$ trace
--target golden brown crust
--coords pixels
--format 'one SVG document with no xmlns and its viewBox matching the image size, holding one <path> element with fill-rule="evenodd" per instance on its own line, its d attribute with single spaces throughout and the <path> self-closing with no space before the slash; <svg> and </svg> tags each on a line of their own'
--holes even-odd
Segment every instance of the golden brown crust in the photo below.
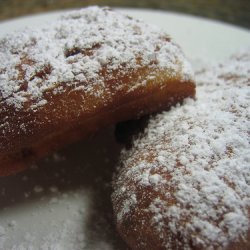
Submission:
<svg viewBox="0 0 250 250">
<path fill-rule="evenodd" d="M 166 78 L 166 83 L 158 81 L 146 88 L 140 88 L 131 93 L 127 94 L 126 90 L 121 90 L 113 96 L 109 103 L 104 106 L 100 101 L 96 102 L 95 97 L 89 100 L 89 105 L 85 104 L 83 108 L 89 111 L 85 112 L 81 106 L 82 93 L 80 91 L 76 92 L 66 92 L 60 95 L 54 97 L 39 111 L 33 112 L 29 110 L 25 111 L 14 111 L 11 107 L 7 107 L 4 112 L 0 112 L 0 118 L 6 117 L 6 113 L 11 114 L 7 122 L 12 125 L 8 131 L 1 136 L 1 144 L 3 148 L 0 154 L 0 160 L 1 164 L 0 175 L 6 175 L 14 173 L 24 169 L 32 162 L 62 147 L 67 144 L 78 140 L 88 135 L 92 134 L 102 127 L 124 120 L 139 117 L 146 114 L 165 109 L 189 96 L 194 96 L 195 92 L 195 87 L 193 81 L 187 82 L 169 81 Z M 133 83 L 134 78 L 128 78 L 124 83 L 124 87 L 128 86 Z M 20 124 L 25 124 L 25 131 L 20 130 Z"/>
<path fill-rule="evenodd" d="M 0 58 L 3 63 L 0 67 L 0 175 L 6 175 L 17 172 L 23 169 L 31 162 L 40 158 L 53 151 L 93 133 L 100 128 L 119 121 L 139 117 L 144 114 L 164 109 L 180 101 L 189 96 L 193 97 L 196 92 L 189 65 L 179 47 L 164 32 L 125 15 L 115 12 L 107 8 L 90 7 L 81 10 L 69 13 L 54 23 L 39 30 L 27 31 L 9 35 L 0 41 Z"/>
</svg>

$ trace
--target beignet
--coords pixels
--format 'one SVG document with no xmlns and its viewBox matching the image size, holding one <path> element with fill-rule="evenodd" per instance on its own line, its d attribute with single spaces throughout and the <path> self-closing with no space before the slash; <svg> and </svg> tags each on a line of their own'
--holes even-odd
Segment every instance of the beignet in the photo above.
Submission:
<svg viewBox="0 0 250 250">
<path fill-rule="evenodd" d="M 197 84 L 197 100 L 187 99 L 182 106 L 177 106 L 168 112 L 164 112 L 152 117 L 144 131 L 135 137 L 130 148 L 122 151 L 120 163 L 113 183 L 114 191 L 112 197 L 114 212 L 118 230 L 123 238 L 132 249 L 148 249 L 152 250 L 167 249 L 205 249 L 250 249 L 250 147 L 249 143 L 250 127 L 250 49 L 248 51 L 233 57 L 225 63 L 199 73 L 196 78 Z"/>
<path fill-rule="evenodd" d="M 108 8 L 89 7 L 77 11 L 69 12 L 56 21 L 37 29 L 28 29 L 8 35 L 0 41 L 0 175 L 6 175 L 17 172 L 27 167 L 29 163 L 40 158 L 69 143 L 73 142 L 93 133 L 100 128 L 120 121 L 138 117 L 144 114 L 167 108 L 189 96 L 193 97 L 195 93 L 195 87 L 190 67 L 181 50 L 165 32 Z"/>
</svg>

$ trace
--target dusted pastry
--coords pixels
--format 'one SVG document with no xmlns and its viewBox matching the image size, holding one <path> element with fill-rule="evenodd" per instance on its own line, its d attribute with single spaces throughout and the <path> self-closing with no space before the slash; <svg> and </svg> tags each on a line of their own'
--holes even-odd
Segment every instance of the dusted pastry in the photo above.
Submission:
<svg viewBox="0 0 250 250">
<path fill-rule="evenodd" d="M 100 128 L 119 121 L 139 117 L 145 114 L 165 109 L 189 96 L 193 97 L 195 93 L 195 88 L 190 67 L 181 50 L 163 31 L 108 8 L 90 7 L 81 10 L 70 12 L 51 24 L 33 29 L 28 29 L 8 35 L 0 41 L 0 175 L 6 175 L 17 172 L 25 168 L 32 162 L 62 147 L 66 144 L 73 142 L 93 133 Z"/>
<path fill-rule="evenodd" d="M 197 74 L 197 100 L 187 99 L 182 106 L 178 105 L 168 112 L 164 112 L 152 117 L 144 131 L 134 137 L 131 149 L 123 150 L 117 174 L 114 178 L 114 192 L 112 198 L 118 231 L 132 249 L 148 249 L 152 250 L 169 249 L 197 249 L 201 250 L 226 249 L 250 249 L 250 137 L 250 50 L 231 58 L 225 63 Z"/>
</svg>

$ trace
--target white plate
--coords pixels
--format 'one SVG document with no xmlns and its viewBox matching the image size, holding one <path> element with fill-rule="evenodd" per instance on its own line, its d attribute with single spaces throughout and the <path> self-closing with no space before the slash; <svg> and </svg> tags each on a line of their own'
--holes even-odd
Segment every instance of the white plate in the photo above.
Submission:
<svg viewBox="0 0 250 250">
<path fill-rule="evenodd" d="M 116 233 L 112 221 L 112 210 L 110 202 L 111 189 L 109 185 L 114 167 L 119 155 L 120 148 L 115 141 L 112 127 L 102 131 L 97 135 L 83 142 L 70 146 L 40 163 L 38 168 L 34 168 L 14 176 L 0 178 L 0 249 L 39 249 L 56 250 L 101 249 L 127 249 Z M 199 60 L 206 60 L 215 61 L 224 59 L 232 53 L 243 47 L 250 46 L 250 35 L 249 31 L 229 25 L 199 18 L 159 11 L 123 9 L 123 12 L 159 26 L 166 30 L 183 48 L 187 55 L 192 61 Z M 11 31 L 22 29 L 28 26 L 38 26 L 46 22 L 50 22 L 56 19 L 61 12 L 31 16 L 0 23 L 0 37 Z"/>
</svg>

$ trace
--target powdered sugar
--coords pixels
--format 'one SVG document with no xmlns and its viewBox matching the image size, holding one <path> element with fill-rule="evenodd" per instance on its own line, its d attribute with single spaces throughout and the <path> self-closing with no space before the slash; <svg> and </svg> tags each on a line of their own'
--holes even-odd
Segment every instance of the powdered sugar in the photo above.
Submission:
<svg viewBox="0 0 250 250">
<path fill-rule="evenodd" d="M 118 220 L 121 220 L 125 214 L 129 213 L 132 207 L 134 207 L 136 204 L 137 203 L 136 196 L 135 194 L 131 194 L 130 198 L 125 201 L 123 208 L 117 215 Z"/>
<path fill-rule="evenodd" d="M 64 91 L 69 88 L 73 91 L 79 90 L 96 95 L 101 95 L 105 88 L 104 81 L 108 79 L 108 74 L 104 77 L 102 71 L 110 72 L 110 77 L 115 70 L 122 72 L 147 66 L 156 69 L 168 69 L 168 74 L 172 77 L 179 75 L 185 79 L 192 77 L 190 67 L 178 46 L 171 42 L 169 36 L 157 28 L 148 25 L 122 14 L 113 11 L 107 8 L 91 7 L 77 11 L 71 12 L 63 16 L 56 22 L 39 29 L 28 29 L 24 31 L 9 35 L 0 41 L 0 57 L 1 61 L 0 72 L 0 100 L 19 109 L 27 102 L 32 102 L 31 109 L 37 109 L 45 105 L 48 101 L 47 93 L 53 91 L 54 95 Z"/>
<path fill-rule="evenodd" d="M 133 193 L 137 198 L 137 202 L 130 211 L 118 218 L 118 224 L 123 222 L 136 208 L 142 206 L 143 199 L 150 199 L 150 205 L 142 208 L 152 214 L 150 226 L 155 228 L 165 245 L 166 249 L 171 248 L 171 239 L 166 233 L 170 230 L 176 245 L 184 245 L 185 249 L 190 247 L 190 241 L 193 246 L 206 249 L 209 247 L 213 249 L 226 246 L 231 242 L 244 239 L 249 228 L 248 210 L 250 206 L 250 148 L 249 144 L 250 122 L 250 54 L 249 50 L 243 53 L 233 57 L 227 62 L 197 74 L 197 100 L 186 100 L 183 106 L 174 107 L 170 112 L 165 112 L 152 118 L 144 133 L 135 141 L 130 151 L 124 150 L 121 158 L 122 166 L 115 184 L 116 189 L 113 196 L 116 210 L 120 215 L 126 206 L 126 201 Z M 150 195 L 149 189 L 159 196 Z M 155 174 L 160 176 L 155 179 Z"/>
</svg>

